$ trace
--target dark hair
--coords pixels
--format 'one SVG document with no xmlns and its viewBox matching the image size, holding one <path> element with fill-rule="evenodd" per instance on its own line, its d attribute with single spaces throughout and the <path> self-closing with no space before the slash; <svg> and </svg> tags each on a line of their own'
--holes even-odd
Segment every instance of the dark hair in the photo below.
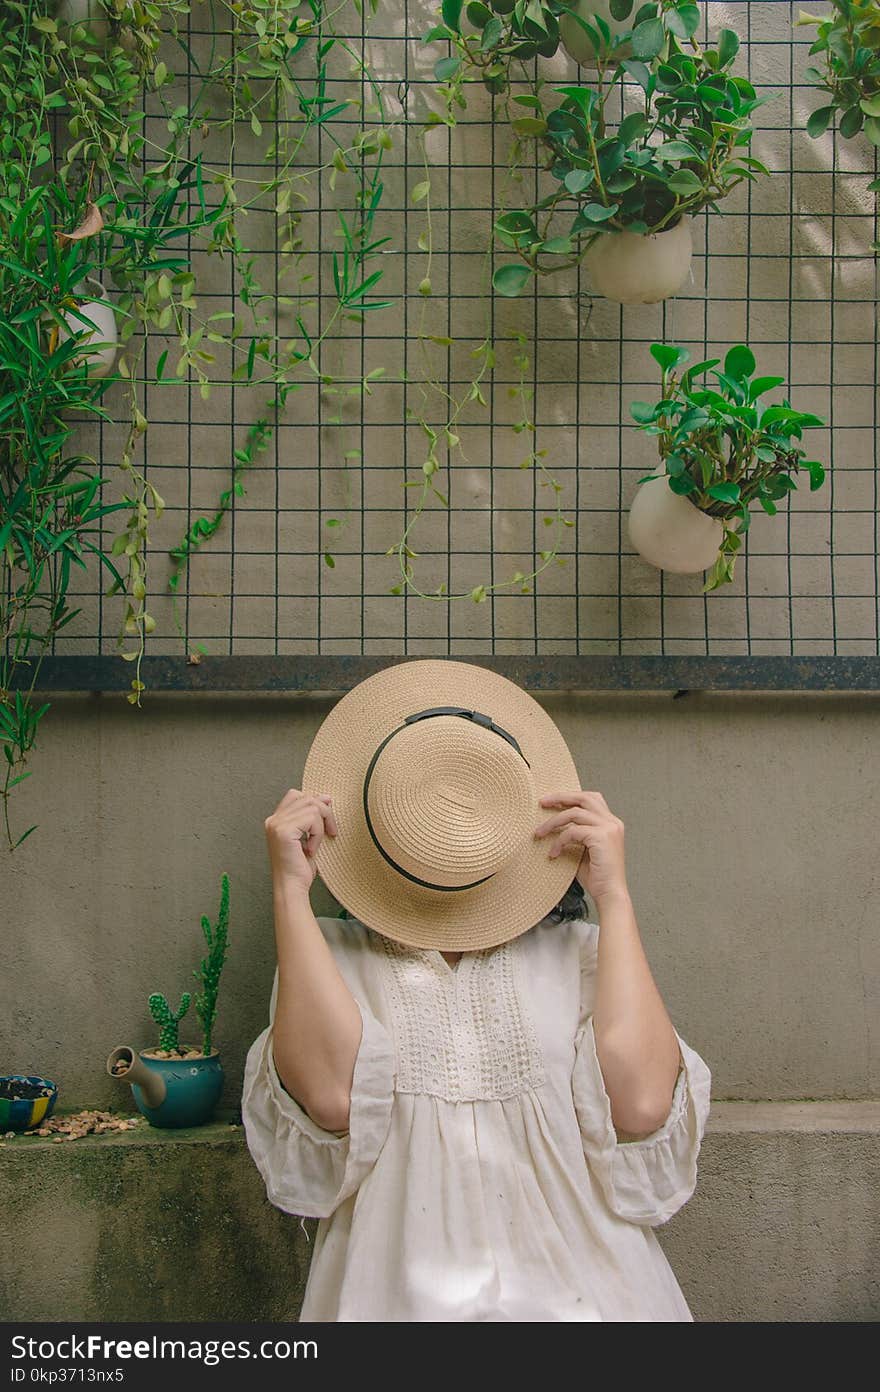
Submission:
<svg viewBox="0 0 880 1392">
<path fill-rule="evenodd" d="M 587 901 L 584 889 L 576 876 L 560 901 L 549 913 L 547 917 L 551 922 L 560 923 L 565 921 L 587 917 Z"/>
</svg>

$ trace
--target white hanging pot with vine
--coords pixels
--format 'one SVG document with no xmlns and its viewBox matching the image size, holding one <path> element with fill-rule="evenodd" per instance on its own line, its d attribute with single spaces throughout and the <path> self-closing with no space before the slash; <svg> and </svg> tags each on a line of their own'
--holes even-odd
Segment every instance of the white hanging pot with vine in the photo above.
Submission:
<svg viewBox="0 0 880 1392">
<path fill-rule="evenodd" d="M 673 227 L 654 233 L 639 233 L 628 229 L 604 231 L 590 247 L 584 259 L 595 292 L 614 302 L 629 305 L 656 303 L 672 296 L 682 287 L 690 274 L 693 246 L 691 219 L 684 214 Z"/>
<path fill-rule="evenodd" d="M 93 292 L 92 296 L 76 295 L 77 312 L 95 326 L 89 338 L 81 340 L 85 347 L 94 342 L 95 348 L 80 355 L 78 361 L 86 361 L 89 379 L 98 380 L 104 378 L 112 371 L 117 353 L 118 336 L 115 316 L 111 299 L 101 283 L 88 277 L 81 283 Z M 59 335 L 61 340 L 86 329 L 81 319 L 72 314 L 65 314 L 64 318 L 70 330 L 70 335 L 59 329 Z"/>
<path fill-rule="evenodd" d="M 699 573 L 714 565 L 724 534 L 723 521 L 702 511 L 685 496 L 672 492 L 665 473 L 652 477 L 640 485 L 629 511 L 628 532 L 632 545 L 646 561 L 660 569 L 681 574 Z"/>
<path fill-rule="evenodd" d="M 566 51 L 581 66 L 595 67 L 597 52 L 590 37 L 571 14 L 561 14 L 559 20 L 560 39 Z M 608 0 L 575 0 L 568 8 L 590 24 L 596 14 L 608 25 L 613 40 L 633 29 L 632 16 L 624 20 L 615 19 L 610 11 Z M 627 43 L 615 49 L 615 58 L 627 58 L 631 56 L 631 45 Z"/>
<path fill-rule="evenodd" d="M 60 0 L 57 10 L 57 18 L 64 25 L 72 26 L 78 22 L 87 27 L 97 41 L 104 41 L 109 36 L 110 26 L 107 12 L 100 0 Z"/>
</svg>

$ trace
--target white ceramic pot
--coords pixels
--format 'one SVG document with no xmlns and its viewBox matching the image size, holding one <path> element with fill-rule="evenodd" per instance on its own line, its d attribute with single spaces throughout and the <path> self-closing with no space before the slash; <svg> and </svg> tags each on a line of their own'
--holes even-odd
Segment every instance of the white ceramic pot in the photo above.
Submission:
<svg viewBox="0 0 880 1392">
<path fill-rule="evenodd" d="M 704 513 L 685 496 L 672 492 L 664 473 L 640 485 L 629 511 L 628 531 L 631 544 L 649 563 L 663 570 L 681 574 L 702 572 L 713 564 L 718 554 L 724 531 L 721 520 Z"/>
<path fill-rule="evenodd" d="M 95 325 L 91 339 L 102 346 L 84 355 L 90 379 L 97 380 L 106 377 L 112 370 L 115 361 L 118 337 L 115 317 L 110 298 L 102 285 L 89 277 L 84 283 L 96 297 L 94 301 L 81 302 L 77 304 L 78 311 Z M 71 315 L 64 316 L 72 334 L 82 331 L 85 327 L 80 320 Z M 69 336 L 62 331 L 59 337 L 63 339 Z M 83 343 L 88 344 L 89 339 L 84 339 Z"/>
<path fill-rule="evenodd" d="M 561 42 L 571 57 L 581 66 L 595 66 L 596 51 L 588 35 L 569 14 L 560 15 L 559 25 Z M 632 30 L 634 16 L 639 7 L 640 0 L 635 0 L 631 14 L 626 21 L 615 20 L 610 12 L 608 0 L 577 0 L 570 7 L 588 23 L 596 13 L 609 27 L 613 38 Z M 630 56 L 631 45 L 627 44 L 616 50 L 615 57 L 625 58 Z"/>
<path fill-rule="evenodd" d="M 57 11 L 57 18 L 63 24 L 70 25 L 81 23 L 87 26 L 97 41 L 103 41 L 109 36 L 110 26 L 106 11 L 98 0 L 60 0 Z"/>
<path fill-rule="evenodd" d="M 604 232 L 591 246 L 584 259 L 595 291 L 609 300 L 627 305 L 656 303 L 672 296 L 683 286 L 690 272 L 693 245 L 691 219 L 685 215 L 670 229 L 657 233 L 642 234 L 626 230 Z"/>
</svg>

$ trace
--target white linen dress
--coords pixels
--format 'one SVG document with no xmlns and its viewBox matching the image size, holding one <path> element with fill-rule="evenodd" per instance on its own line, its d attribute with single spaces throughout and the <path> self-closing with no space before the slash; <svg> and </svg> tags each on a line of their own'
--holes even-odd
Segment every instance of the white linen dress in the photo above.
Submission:
<svg viewBox="0 0 880 1392">
<path fill-rule="evenodd" d="M 241 1109 L 247 1144 L 273 1204 L 291 1214 L 319 1218 L 301 1321 L 693 1321 L 693 1316 L 653 1229 L 671 1217 L 695 1191 L 699 1150 L 710 1106 L 711 1071 L 677 1033 L 682 1060 L 668 1116 L 657 1132 L 633 1142 L 618 1141 L 595 1048 L 592 1012 L 599 926 L 581 919 L 556 924 L 548 917 L 523 935 L 494 948 L 467 952 L 451 967 L 438 950 L 402 947 L 352 919 L 321 917 L 318 922 L 363 1016 L 363 1033 L 354 1069 L 348 1132 L 322 1130 L 281 1084 L 273 1061 L 271 1029 L 278 983 L 276 970 L 267 1027 L 248 1049 Z"/>
</svg>

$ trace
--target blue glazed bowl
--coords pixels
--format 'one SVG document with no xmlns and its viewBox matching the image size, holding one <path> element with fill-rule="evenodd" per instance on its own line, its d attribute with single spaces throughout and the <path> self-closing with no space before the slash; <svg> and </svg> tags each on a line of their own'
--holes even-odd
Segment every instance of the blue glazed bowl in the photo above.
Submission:
<svg viewBox="0 0 880 1392">
<path fill-rule="evenodd" d="M 165 1081 L 166 1093 L 164 1101 L 157 1107 L 149 1107 L 140 1087 L 134 1083 L 130 1085 L 136 1106 L 152 1125 L 163 1128 L 191 1127 L 203 1124 L 211 1119 L 223 1089 L 224 1075 L 218 1051 L 214 1050 L 210 1056 L 185 1059 L 158 1059 L 140 1054 L 140 1060 L 149 1069 L 159 1072 Z"/>
<path fill-rule="evenodd" d="M 2 1090 L 15 1092 L 15 1083 L 25 1084 L 42 1089 L 42 1095 L 35 1097 L 23 1096 L 16 1098 L 0 1097 L 0 1133 L 10 1130 L 23 1131 L 40 1124 L 50 1116 L 57 1100 L 58 1088 L 54 1082 L 34 1075 L 2 1075 L 0 1079 L 0 1084 L 11 1085 Z"/>
</svg>

